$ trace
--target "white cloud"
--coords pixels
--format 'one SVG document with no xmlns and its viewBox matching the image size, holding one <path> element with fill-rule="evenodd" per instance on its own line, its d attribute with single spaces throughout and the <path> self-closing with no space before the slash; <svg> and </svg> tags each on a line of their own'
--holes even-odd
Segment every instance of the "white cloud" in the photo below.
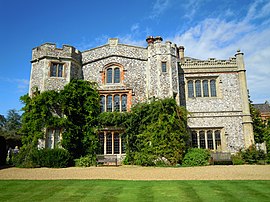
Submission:
<svg viewBox="0 0 270 202">
<path fill-rule="evenodd" d="M 24 79 L 8 78 L 0 77 L 0 81 L 5 82 L 3 83 L 8 83 L 15 84 L 17 88 L 16 92 L 21 93 L 27 93 L 29 88 L 29 80 Z"/>
<path fill-rule="evenodd" d="M 270 65 L 269 61 L 270 55 L 270 39 L 269 41 L 270 32 L 269 19 L 266 18 L 270 13 L 265 11 L 270 7 L 270 2 L 266 3 L 263 1 L 255 1 L 249 8 L 247 14 L 244 19 L 228 21 L 224 18 L 220 17 L 215 19 L 209 18 L 203 20 L 193 27 L 181 34 L 178 34 L 168 39 L 179 45 L 183 45 L 186 47 L 185 54 L 187 56 L 202 59 L 206 59 L 210 57 L 215 57 L 221 59 L 227 59 L 230 57 L 234 56 L 237 49 L 241 49 L 244 53 L 247 72 L 248 87 L 250 91 L 251 99 L 255 102 L 262 102 L 266 100 L 270 100 L 269 86 L 270 70 Z M 255 18 L 260 18 L 259 22 L 254 23 Z"/>
<path fill-rule="evenodd" d="M 136 23 L 132 25 L 131 28 L 131 32 L 135 32 L 139 30 L 139 23 Z"/>
<path fill-rule="evenodd" d="M 149 17 L 151 19 L 157 18 L 160 15 L 168 8 L 169 4 L 169 0 L 156 0 L 153 6 L 151 14 Z"/>
<path fill-rule="evenodd" d="M 134 39 L 135 37 L 133 35 L 129 34 L 128 35 L 122 36 L 119 37 L 120 43 L 132 45 L 137 46 L 145 46 L 146 43 L 145 40 L 143 40 L 137 39 L 139 40 Z"/>
</svg>

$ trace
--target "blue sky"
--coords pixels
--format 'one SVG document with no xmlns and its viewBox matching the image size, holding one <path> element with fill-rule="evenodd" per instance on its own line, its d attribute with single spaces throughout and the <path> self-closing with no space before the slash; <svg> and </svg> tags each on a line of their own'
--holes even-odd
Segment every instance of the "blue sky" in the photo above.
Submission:
<svg viewBox="0 0 270 202">
<path fill-rule="evenodd" d="M 31 52 L 33 48 L 47 42 L 55 42 L 59 48 L 65 43 L 74 46 L 81 51 L 105 44 L 109 38 L 118 37 L 122 43 L 142 46 L 146 47 L 145 38 L 150 35 L 162 36 L 164 40 L 169 40 L 177 44 L 185 46 L 185 55 L 196 58 L 203 59 L 211 58 L 226 59 L 233 57 L 237 49 L 241 49 L 244 53 L 247 72 L 247 80 L 251 98 L 254 103 L 262 103 L 270 99 L 269 85 L 270 73 L 270 0 L 228 0 L 224 1 L 216 0 L 140 0 L 133 1 L 123 0 L 102 0 L 98 1 L 80 0 L 0 0 L 0 114 L 6 115 L 9 109 L 20 109 L 22 105 L 19 100 L 20 96 L 27 94 L 31 67 Z"/>
</svg>

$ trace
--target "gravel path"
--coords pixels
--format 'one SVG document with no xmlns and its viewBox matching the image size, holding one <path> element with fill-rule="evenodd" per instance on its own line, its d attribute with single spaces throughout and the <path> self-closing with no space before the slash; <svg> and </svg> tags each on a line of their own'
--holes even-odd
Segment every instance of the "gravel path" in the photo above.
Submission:
<svg viewBox="0 0 270 202">
<path fill-rule="evenodd" d="M 0 170 L 0 179 L 18 179 L 41 180 L 66 179 L 106 179 L 129 180 L 270 180 L 270 165 L 243 165 L 239 166 L 218 166 L 196 167 L 164 168 L 156 167 L 121 166 L 117 167 L 98 167 L 80 168 L 74 167 L 57 169 L 47 168 L 28 169 L 18 168 L 6 168 Z"/>
</svg>

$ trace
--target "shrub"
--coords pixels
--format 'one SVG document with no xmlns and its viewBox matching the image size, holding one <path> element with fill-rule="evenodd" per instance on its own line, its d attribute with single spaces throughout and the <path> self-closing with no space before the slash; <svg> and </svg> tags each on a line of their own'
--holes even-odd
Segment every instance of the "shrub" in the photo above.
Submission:
<svg viewBox="0 0 270 202">
<path fill-rule="evenodd" d="M 232 161 L 233 165 L 243 165 L 245 162 L 242 157 L 240 153 L 236 153 L 235 155 L 232 155 Z"/>
<path fill-rule="evenodd" d="M 86 167 L 95 166 L 96 164 L 96 157 L 94 156 L 89 155 L 82 157 L 78 159 L 73 160 L 75 161 L 75 166 L 78 167 Z"/>
<path fill-rule="evenodd" d="M 184 157 L 182 164 L 184 166 L 204 166 L 209 165 L 210 158 L 210 154 L 209 150 L 197 148 L 192 148 L 191 150 L 190 148 Z"/>
<path fill-rule="evenodd" d="M 239 152 L 245 162 L 249 164 L 254 164 L 258 163 L 261 160 L 266 160 L 266 155 L 263 150 L 257 150 L 256 146 L 254 145 L 253 145 L 248 148 L 244 150 L 242 150 Z"/>
<path fill-rule="evenodd" d="M 39 152 L 37 148 L 30 145 L 26 147 L 24 147 L 22 148 L 17 155 L 12 154 L 12 161 L 11 163 L 17 167 L 29 168 L 33 168 L 40 167 L 39 163 Z"/>
<path fill-rule="evenodd" d="M 153 166 L 155 165 L 154 160 L 155 160 L 155 156 L 147 153 L 145 152 L 139 153 L 141 152 L 136 152 L 134 156 L 134 163 L 135 165 L 148 166 Z"/>
<path fill-rule="evenodd" d="M 42 167 L 59 168 L 66 167 L 69 165 L 70 161 L 70 156 L 68 151 L 64 149 L 59 148 L 55 149 L 43 149 L 39 150 L 35 147 L 27 146 L 29 147 L 24 148 L 15 156 L 13 156 L 12 160 L 13 164 L 17 167 L 31 168 Z"/>
</svg>

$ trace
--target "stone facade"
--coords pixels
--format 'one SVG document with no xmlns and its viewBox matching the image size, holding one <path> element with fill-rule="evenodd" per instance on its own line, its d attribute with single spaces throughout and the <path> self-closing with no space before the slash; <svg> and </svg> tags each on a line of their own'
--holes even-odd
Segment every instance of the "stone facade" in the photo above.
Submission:
<svg viewBox="0 0 270 202">
<path fill-rule="evenodd" d="M 249 109 L 243 53 L 239 51 L 231 58 L 227 60 L 219 60 L 212 58 L 205 60 L 200 60 L 184 56 L 184 47 L 168 42 L 162 42 L 162 37 L 147 37 L 148 47 L 138 47 L 119 43 L 118 39 L 109 39 L 108 44 L 81 52 L 73 47 L 65 45 L 60 49 L 53 44 L 47 43 L 33 49 L 32 54 L 32 67 L 29 92 L 31 96 L 36 88 L 42 91 L 54 89 L 60 90 L 73 78 L 78 78 L 98 83 L 100 92 L 104 97 L 104 109 L 111 110 L 108 105 L 112 105 L 112 110 L 118 109 L 118 105 L 122 105 L 120 111 L 125 109 L 129 110 L 131 106 L 137 103 L 147 101 L 154 97 L 159 98 L 174 97 L 179 105 L 186 107 L 189 112 L 188 123 L 189 129 L 197 134 L 197 138 L 193 137 L 193 146 L 204 147 L 217 151 L 229 152 L 233 153 L 242 148 L 250 146 L 254 141 L 250 113 Z"/>
</svg>

